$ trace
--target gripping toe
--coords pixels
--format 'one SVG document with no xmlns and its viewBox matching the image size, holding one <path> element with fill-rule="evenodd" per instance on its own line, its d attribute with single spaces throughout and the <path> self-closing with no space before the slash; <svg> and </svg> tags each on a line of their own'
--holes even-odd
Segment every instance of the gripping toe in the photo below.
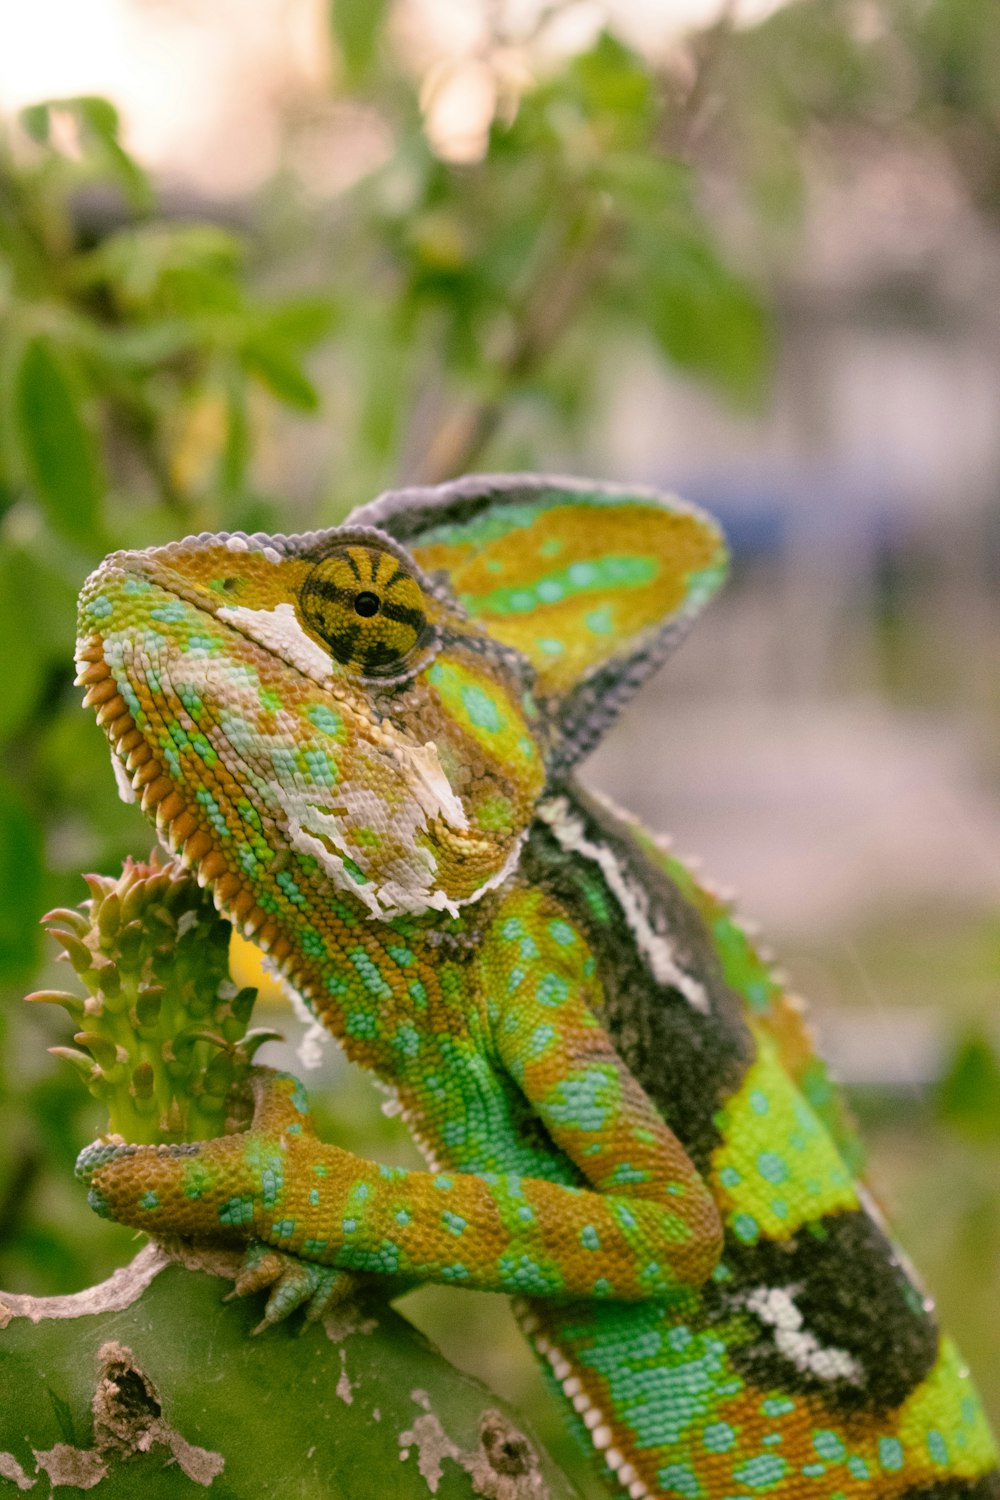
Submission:
<svg viewBox="0 0 1000 1500">
<path fill-rule="evenodd" d="M 249 1295 L 270 1288 L 263 1319 L 252 1331 L 256 1334 L 281 1321 L 298 1308 L 304 1310 L 304 1327 L 319 1320 L 332 1308 L 352 1294 L 358 1279 L 338 1269 L 309 1263 L 259 1242 L 253 1242 L 246 1251 L 232 1291 L 226 1300 Z"/>
</svg>

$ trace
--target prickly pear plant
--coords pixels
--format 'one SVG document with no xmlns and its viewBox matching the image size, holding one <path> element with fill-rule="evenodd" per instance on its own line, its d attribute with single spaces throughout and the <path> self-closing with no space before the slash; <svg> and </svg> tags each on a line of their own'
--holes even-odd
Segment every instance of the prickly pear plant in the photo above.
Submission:
<svg viewBox="0 0 1000 1500">
<path fill-rule="evenodd" d="M 257 990 L 237 987 L 230 977 L 228 955 L 231 928 L 190 873 L 154 852 L 147 863 L 127 860 L 119 877 L 85 876 L 90 895 L 78 908 L 49 911 L 43 921 L 88 993 L 48 990 L 32 993 L 27 1000 L 64 1006 L 76 1024 L 75 1047 L 59 1046 L 50 1050 L 76 1068 L 89 1090 L 108 1105 L 110 1131 L 138 1143 L 190 1141 L 210 1137 L 235 1126 L 230 1114 L 258 1046 L 277 1034 L 266 1030 L 246 1031 Z"/>
</svg>

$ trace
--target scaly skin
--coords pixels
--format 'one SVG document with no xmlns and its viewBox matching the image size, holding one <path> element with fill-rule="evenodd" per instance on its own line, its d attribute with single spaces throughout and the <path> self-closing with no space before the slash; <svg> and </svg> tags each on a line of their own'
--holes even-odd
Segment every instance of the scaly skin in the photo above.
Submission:
<svg viewBox="0 0 1000 1500">
<path fill-rule="evenodd" d="M 724 1500 L 768 1494 L 783 1500 L 986 1500 L 1000 1495 L 996 1452 L 969 1380 L 856 1180 L 857 1141 L 799 1017 L 728 908 L 639 830 L 579 790 L 571 771 L 723 576 L 723 542 L 704 514 L 652 494 L 519 476 L 388 494 L 337 530 L 290 538 L 204 536 L 146 552 L 114 554 L 81 594 L 79 668 L 120 772 L 173 851 L 211 887 L 220 910 L 268 952 L 349 1053 L 394 1087 L 431 1170 L 389 1170 L 316 1140 L 297 1081 L 259 1070 L 251 1130 L 199 1145 L 153 1148 L 97 1142 L 80 1160 L 96 1210 L 153 1233 L 229 1239 L 250 1246 L 242 1290 L 276 1282 L 270 1315 L 333 1296 L 353 1270 L 518 1293 L 523 1324 L 610 1482 L 629 1494 Z"/>
</svg>

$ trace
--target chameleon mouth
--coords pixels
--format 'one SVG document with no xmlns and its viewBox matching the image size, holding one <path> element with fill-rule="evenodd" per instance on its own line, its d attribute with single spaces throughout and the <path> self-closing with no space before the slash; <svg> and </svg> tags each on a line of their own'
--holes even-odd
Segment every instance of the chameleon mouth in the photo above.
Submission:
<svg viewBox="0 0 1000 1500">
<path fill-rule="evenodd" d="M 195 876 L 200 886 L 211 889 L 217 906 L 247 938 L 279 961 L 292 951 L 292 944 L 233 871 L 198 817 L 190 810 L 142 729 L 138 727 L 105 656 L 102 638 L 94 634 L 79 642 L 76 655 L 77 675 L 74 683 L 85 688 L 83 707 L 95 709 L 97 721 L 110 741 L 113 766 L 123 800 L 138 802 L 142 812 L 155 821 L 156 831 L 162 842 Z"/>
</svg>

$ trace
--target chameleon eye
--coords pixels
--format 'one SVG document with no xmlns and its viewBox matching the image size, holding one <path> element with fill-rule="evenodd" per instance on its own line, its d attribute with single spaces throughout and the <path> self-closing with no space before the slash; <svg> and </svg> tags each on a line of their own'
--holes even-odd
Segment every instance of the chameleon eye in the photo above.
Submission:
<svg viewBox="0 0 1000 1500">
<path fill-rule="evenodd" d="M 393 553 L 373 547 L 347 543 L 330 551 L 307 575 L 300 594 L 300 606 L 307 624 L 326 642 L 335 660 L 364 677 L 384 679 L 406 675 L 418 666 L 435 634 L 426 614 L 426 602 L 420 585 Z"/>
</svg>

